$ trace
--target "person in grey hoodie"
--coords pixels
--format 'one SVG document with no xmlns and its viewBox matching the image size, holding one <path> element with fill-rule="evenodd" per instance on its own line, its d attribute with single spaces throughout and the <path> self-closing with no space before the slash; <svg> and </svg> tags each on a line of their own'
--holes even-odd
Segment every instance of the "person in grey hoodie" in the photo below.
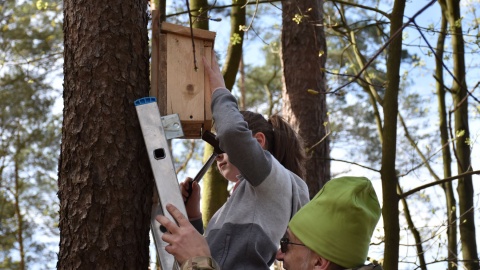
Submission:
<svg viewBox="0 0 480 270">
<path fill-rule="evenodd" d="M 302 178 L 304 171 L 303 163 L 305 158 L 304 147 L 301 140 L 289 124 L 278 115 L 274 115 L 267 120 L 260 114 L 248 111 L 239 111 L 236 99 L 226 87 L 215 57 L 211 68 L 207 63 L 204 68 L 209 75 L 212 98 L 211 105 L 216 135 L 220 148 L 226 153 L 218 155 L 216 159 L 218 171 L 228 180 L 234 183 L 233 191 L 225 204 L 213 215 L 205 231 L 205 235 L 213 257 L 223 269 L 240 270 L 268 269 L 275 259 L 276 250 L 290 219 L 309 199 L 308 187 Z M 193 182 L 191 195 L 186 202 L 187 213 L 192 224 L 201 224 L 201 215 L 199 205 L 200 194 L 198 184 Z M 190 178 L 181 184 L 182 193 L 186 200 Z"/>
</svg>

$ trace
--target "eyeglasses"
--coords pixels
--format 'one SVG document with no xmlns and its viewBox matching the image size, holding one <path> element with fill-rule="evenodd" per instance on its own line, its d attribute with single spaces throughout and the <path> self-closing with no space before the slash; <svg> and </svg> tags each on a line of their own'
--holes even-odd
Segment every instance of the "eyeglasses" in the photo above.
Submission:
<svg viewBox="0 0 480 270">
<path fill-rule="evenodd" d="M 286 237 L 282 237 L 280 241 L 280 249 L 282 253 L 286 253 L 288 250 L 288 245 L 290 244 L 294 245 L 305 246 L 304 244 L 290 242 L 288 238 Z"/>
</svg>

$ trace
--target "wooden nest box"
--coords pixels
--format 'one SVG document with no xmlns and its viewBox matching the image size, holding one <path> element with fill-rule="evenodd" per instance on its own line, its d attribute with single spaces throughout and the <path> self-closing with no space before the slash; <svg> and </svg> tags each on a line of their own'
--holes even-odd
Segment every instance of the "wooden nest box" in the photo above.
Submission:
<svg viewBox="0 0 480 270">
<path fill-rule="evenodd" d="M 210 96 L 209 81 L 204 69 L 202 58 L 205 57 L 208 63 L 211 64 L 215 36 L 215 32 L 199 29 L 191 29 L 190 28 L 163 22 L 159 30 L 153 28 L 152 59 L 152 95 L 157 97 L 161 115 L 178 114 L 181 122 L 185 138 L 201 138 L 201 131 L 210 130 L 212 125 L 212 115 L 210 107 Z M 193 30 L 193 47 L 192 40 L 192 31 Z"/>
</svg>

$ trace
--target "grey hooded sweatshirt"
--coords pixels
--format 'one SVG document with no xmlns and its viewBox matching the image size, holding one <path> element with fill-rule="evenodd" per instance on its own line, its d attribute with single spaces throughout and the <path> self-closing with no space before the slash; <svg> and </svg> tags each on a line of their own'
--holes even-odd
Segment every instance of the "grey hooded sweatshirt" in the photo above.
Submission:
<svg viewBox="0 0 480 270">
<path fill-rule="evenodd" d="M 309 201 L 308 187 L 301 178 L 284 167 L 267 151 L 263 149 L 253 136 L 238 109 L 236 100 L 227 89 L 217 89 L 212 96 L 212 109 L 217 135 L 221 149 L 228 154 L 229 161 L 237 167 L 241 173 L 238 177 L 240 181 L 229 199 L 215 214 L 210 221 L 206 230 L 206 238 L 210 248 L 212 256 L 222 269 L 236 270 L 241 269 L 249 270 L 266 269 L 273 263 L 280 240 L 286 231 L 289 220 L 301 207 Z"/>
</svg>

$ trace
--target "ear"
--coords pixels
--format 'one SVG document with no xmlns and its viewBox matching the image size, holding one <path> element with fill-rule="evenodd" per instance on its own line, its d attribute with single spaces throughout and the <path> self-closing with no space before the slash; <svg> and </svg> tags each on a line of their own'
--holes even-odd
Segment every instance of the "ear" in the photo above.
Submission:
<svg viewBox="0 0 480 270">
<path fill-rule="evenodd" d="M 263 149 L 266 149 L 266 138 L 264 134 L 265 133 L 259 132 L 258 132 L 252 136 L 256 139 Z"/>
<path fill-rule="evenodd" d="M 314 260 L 315 260 L 314 268 L 312 269 L 317 270 L 325 270 L 329 269 L 330 265 L 330 261 L 322 257 L 315 254 Z"/>
</svg>

